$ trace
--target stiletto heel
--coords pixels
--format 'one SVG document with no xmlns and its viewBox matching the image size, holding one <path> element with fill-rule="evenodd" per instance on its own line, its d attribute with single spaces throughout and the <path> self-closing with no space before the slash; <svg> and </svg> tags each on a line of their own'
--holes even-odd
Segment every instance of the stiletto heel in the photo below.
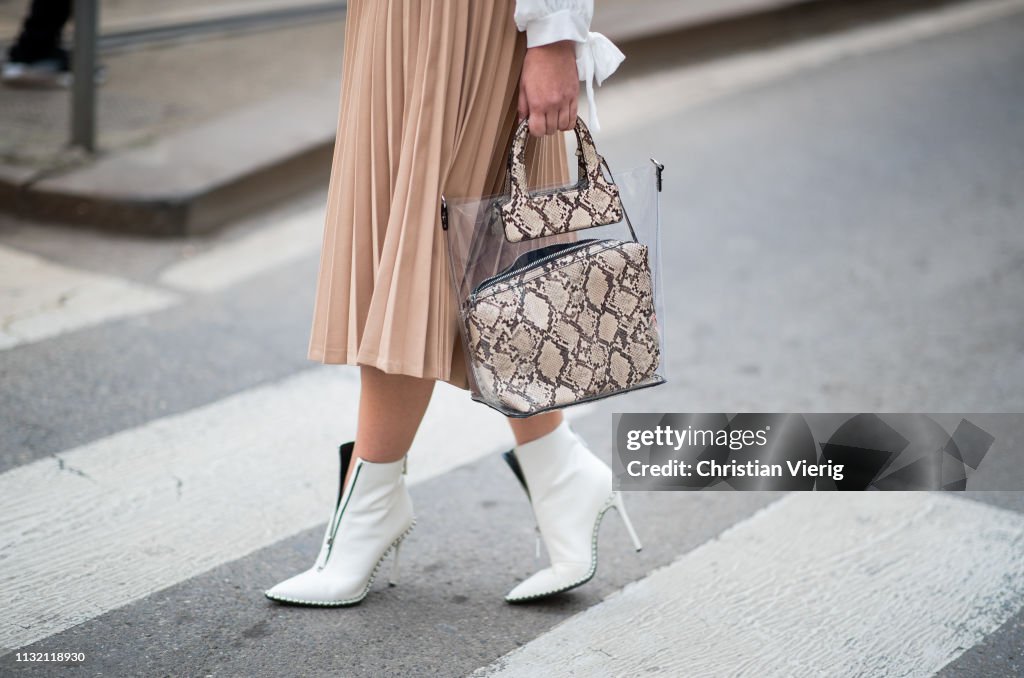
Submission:
<svg viewBox="0 0 1024 678">
<path fill-rule="evenodd" d="M 389 584 L 392 586 L 396 586 L 398 582 L 399 570 L 399 559 L 400 547 L 402 543 L 400 539 L 395 545 L 394 550 L 394 558 L 393 560 L 391 574 L 389 578 Z"/>
<path fill-rule="evenodd" d="M 620 491 L 615 491 L 613 505 L 623 522 L 637 552 L 641 551 L 642 546 L 625 509 Z"/>
</svg>

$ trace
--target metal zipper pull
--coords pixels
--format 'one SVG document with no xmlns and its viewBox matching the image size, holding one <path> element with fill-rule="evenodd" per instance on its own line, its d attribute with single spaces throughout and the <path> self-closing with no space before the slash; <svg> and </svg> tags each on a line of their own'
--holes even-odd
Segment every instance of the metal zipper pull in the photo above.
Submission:
<svg viewBox="0 0 1024 678">
<path fill-rule="evenodd" d="M 539 526 L 535 523 L 536 538 L 535 545 L 535 559 L 540 559 L 541 547 L 541 536 Z"/>
</svg>

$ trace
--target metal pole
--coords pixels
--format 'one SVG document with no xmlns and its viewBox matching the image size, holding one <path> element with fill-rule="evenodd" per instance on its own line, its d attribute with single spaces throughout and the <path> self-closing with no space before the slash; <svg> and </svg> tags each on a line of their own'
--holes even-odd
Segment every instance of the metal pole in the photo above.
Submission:
<svg viewBox="0 0 1024 678">
<path fill-rule="evenodd" d="M 95 150 L 96 103 L 95 88 L 96 45 L 97 41 L 99 8 L 97 0 L 73 0 L 74 38 L 72 57 L 73 82 L 72 87 L 71 128 L 71 145 L 79 146 L 90 152 Z"/>
</svg>

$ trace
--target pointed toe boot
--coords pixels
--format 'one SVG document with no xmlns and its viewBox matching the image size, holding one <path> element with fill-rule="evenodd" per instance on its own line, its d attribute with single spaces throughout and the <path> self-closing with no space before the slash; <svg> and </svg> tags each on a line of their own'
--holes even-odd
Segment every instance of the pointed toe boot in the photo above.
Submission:
<svg viewBox="0 0 1024 678">
<path fill-rule="evenodd" d="M 594 454 L 563 420 L 555 430 L 538 439 L 518 446 L 502 455 L 522 485 L 531 503 L 538 531 L 550 558 L 550 566 L 534 574 L 516 586 L 506 595 L 505 600 L 511 603 L 530 601 L 570 590 L 587 582 L 595 575 L 597 566 L 597 541 L 601 520 L 608 509 L 614 508 L 622 519 L 636 550 L 640 551 L 641 545 L 627 514 L 620 493 L 612 490 L 612 473 L 610 468 Z"/>
<path fill-rule="evenodd" d="M 391 584 L 397 583 L 399 549 L 403 539 L 410 533 L 415 523 L 411 499 L 404 481 L 405 457 L 394 462 L 378 463 L 356 458 L 348 487 L 341 487 L 352 460 L 353 442 L 340 445 L 341 471 L 337 501 L 326 528 L 318 556 L 312 567 L 274 586 L 264 593 L 269 599 L 285 603 L 319 606 L 344 606 L 359 603 L 367 596 L 382 562 L 394 551 Z"/>
</svg>

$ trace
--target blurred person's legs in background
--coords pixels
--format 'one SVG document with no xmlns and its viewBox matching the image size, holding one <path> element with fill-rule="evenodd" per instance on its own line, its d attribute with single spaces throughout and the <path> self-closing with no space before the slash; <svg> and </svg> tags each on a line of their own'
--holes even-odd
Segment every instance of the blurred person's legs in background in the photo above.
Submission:
<svg viewBox="0 0 1024 678">
<path fill-rule="evenodd" d="M 46 86 L 67 86 L 70 81 L 70 60 L 68 51 L 61 45 L 63 29 L 71 14 L 71 0 L 33 0 L 16 41 L 9 49 L 3 69 L 2 78 L 4 83 Z"/>
</svg>

